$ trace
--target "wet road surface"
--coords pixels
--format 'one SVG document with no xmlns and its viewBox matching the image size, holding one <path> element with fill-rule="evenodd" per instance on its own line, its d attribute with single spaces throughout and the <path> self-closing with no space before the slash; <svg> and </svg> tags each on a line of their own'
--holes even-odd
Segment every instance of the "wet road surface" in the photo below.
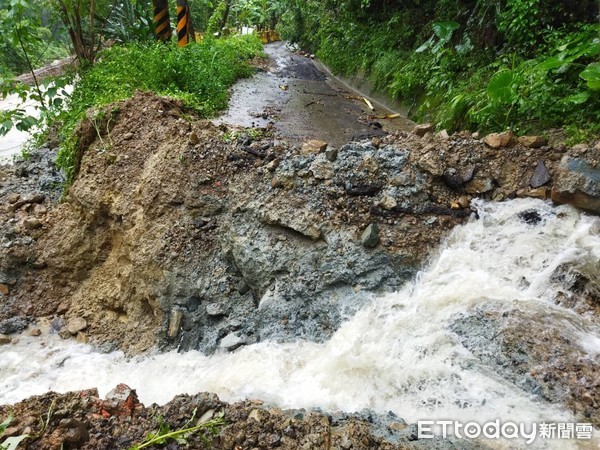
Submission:
<svg viewBox="0 0 600 450">
<path fill-rule="evenodd" d="M 319 64 L 309 58 L 292 53 L 286 47 L 284 41 L 265 45 L 265 50 L 269 58 L 267 70 L 259 72 L 251 78 L 240 81 L 233 87 L 229 110 L 215 122 L 248 127 L 264 127 L 272 123 L 278 136 L 300 142 L 310 139 L 319 139 L 337 147 L 351 141 L 381 135 L 387 131 L 410 130 L 414 124 L 404 117 L 383 120 L 383 116 L 397 113 L 370 99 L 376 111 L 371 111 L 363 100 L 362 95 L 317 68 Z"/>
</svg>

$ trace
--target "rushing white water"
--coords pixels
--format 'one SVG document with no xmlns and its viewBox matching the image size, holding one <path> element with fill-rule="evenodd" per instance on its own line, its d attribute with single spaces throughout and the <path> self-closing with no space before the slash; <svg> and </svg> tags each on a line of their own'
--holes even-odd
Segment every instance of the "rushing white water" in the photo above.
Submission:
<svg viewBox="0 0 600 450">
<path fill-rule="evenodd" d="M 122 381 L 136 388 L 142 401 L 164 403 L 178 393 L 217 392 L 223 400 L 258 398 L 286 407 L 320 407 L 331 410 L 356 411 L 367 408 L 382 412 L 393 411 L 408 421 L 448 419 L 481 422 L 497 419 L 516 422 L 575 421 L 570 413 L 541 401 L 517 388 L 486 367 L 461 345 L 449 326 L 456 315 L 482 305 L 500 310 L 518 306 L 534 320 L 541 311 L 551 312 L 577 345 L 596 357 L 600 351 L 600 331 L 591 319 L 554 304 L 551 276 L 556 268 L 566 263 L 597 268 L 600 257 L 599 221 L 567 207 L 554 207 L 537 200 L 516 200 L 511 202 L 479 204 L 480 218 L 454 230 L 431 263 L 415 280 L 399 292 L 375 299 L 342 326 L 328 342 L 321 344 L 302 342 L 287 344 L 265 342 L 241 348 L 234 353 L 205 356 L 197 352 L 163 354 L 128 360 L 119 353 L 99 354 L 88 346 L 75 344 L 50 336 L 39 338 L 21 337 L 16 345 L 0 347 L 0 403 L 13 402 L 48 390 L 65 391 L 98 386 L 102 395 Z M 536 225 L 527 224 L 517 213 L 530 209 L 537 210 L 542 220 Z M 567 448 L 565 440 L 559 448 Z"/>
</svg>

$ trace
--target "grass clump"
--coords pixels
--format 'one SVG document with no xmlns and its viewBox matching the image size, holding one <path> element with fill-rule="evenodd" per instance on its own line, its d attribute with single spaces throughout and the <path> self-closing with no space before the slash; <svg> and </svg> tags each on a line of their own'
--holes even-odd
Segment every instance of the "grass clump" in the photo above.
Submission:
<svg viewBox="0 0 600 450">
<path fill-rule="evenodd" d="M 256 36 L 234 36 L 226 39 L 208 39 L 199 44 L 178 48 L 175 43 L 140 43 L 111 47 L 103 52 L 94 65 L 82 71 L 73 91 L 68 107 L 57 120 L 61 122 L 61 146 L 56 164 L 66 173 L 67 184 L 71 183 L 75 175 L 78 143 L 76 128 L 91 107 L 97 110 L 109 104 L 131 98 L 137 90 L 151 91 L 161 95 L 181 100 L 190 110 L 202 117 L 210 117 L 227 107 L 228 89 L 238 78 L 250 76 L 254 70 L 248 61 L 263 54 L 262 45 Z"/>
</svg>

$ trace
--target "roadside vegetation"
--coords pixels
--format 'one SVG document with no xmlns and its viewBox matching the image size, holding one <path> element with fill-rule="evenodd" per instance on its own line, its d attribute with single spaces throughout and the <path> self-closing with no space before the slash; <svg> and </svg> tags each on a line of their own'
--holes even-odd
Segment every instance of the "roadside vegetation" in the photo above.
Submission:
<svg viewBox="0 0 600 450">
<path fill-rule="evenodd" d="M 563 127 L 573 142 L 588 139 L 600 135 L 600 31 L 598 6 L 596 1 L 488 0 L 406 0 L 399 2 L 384 0 L 331 0 L 327 2 L 288 0 L 289 6 L 282 18 L 280 28 L 285 38 L 316 54 L 337 73 L 348 76 L 360 75 L 408 107 L 411 118 L 435 123 L 438 129 L 496 131 L 510 128 L 521 133 L 541 132 L 549 128 Z"/>
<path fill-rule="evenodd" d="M 388 0 L 189 0 L 193 28 L 202 38 L 184 48 L 177 48 L 175 42 L 155 43 L 152 0 L 0 0 L 0 92 L 36 101 L 41 114 L 36 118 L 19 109 L 0 112 L 0 135 L 15 127 L 22 129 L 59 130 L 61 148 L 58 162 L 70 182 L 74 174 L 77 124 L 88 114 L 98 114 L 103 106 L 132 96 L 136 90 L 147 90 L 182 100 L 189 109 L 206 118 L 227 107 L 227 87 L 253 71 L 247 61 L 262 53 L 258 37 L 238 35 L 243 26 L 261 30 L 278 30 L 285 38 L 316 54 L 338 74 L 368 78 L 374 86 L 407 105 L 411 119 L 434 122 L 438 129 L 496 131 L 510 128 L 520 133 L 538 133 L 551 128 L 563 128 L 571 143 L 592 139 L 600 134 L 600 29 L 596 0 L 459 0 L 406 0 L 395 2 Z M 18 83 L 12 78 L 68 53 L 77 56 L 78 67 L 59 79 L 34 80 L 28 84 Z M 170 1 L 172 28 L 175 15 L 175 1 Z M 75 86 L 71 95 L 63 89 L 69 82 Z"/>
<path fill-rule="evenodd" d="M 181 100 L 188 109 L 201 117 L 211 117 L 227 107 L 228 88 L 239 78 L 251 75 L 254 70 L 249 61 L 262 54 L 262 44 L 256 35 L 240 35 L 228 29 L 231 20 L 239 17 L 240 10 L 232 7 L 225 18 L 222 10 L 205 1 L 205 16 L 191 15 L 207 25 L 223 23 L 218 32 L 205 32 L 200 41 L 179 49 L 174 38 L 167 42 L 156 42 L 153 35 L 154 29 L 151 1 L 147 0 L 76 2 L 65 0 L 55 0 L 43 10 L 59 24 L 64 48 L 71 47 L 70 53 L 77 55 L 78 67 L 59 78 L 39 80 L 35 77 L 33 85 L 16 82 L 10 75 L 22 72 L 30 72 L 47 60 L 38 58 L 30 65 L 48 33 L 41 21 L 35 21 L 33 11 L 24 0 L 0 0 L 6 7 L 0 27 L 5 31 L 7 46 L 27 63 L 3 69 L 1 88 L 2 94 L 17 94 L 24 100 L 34 100 L 40 112 L 39 118 L 29 115 L 22 109 L 0 112 L 0 134 L 8 132 L 13 126 L 24 131 L 36 126 L 40 129 L 38 140 L 51 129 L 57 131 L 61 142 L 57 165 L 62 169 L 69 185 L 75 175 L 78 143 L 77 129 L 80 122 L 88 115 L 98 123 L 102 123 L 103 106 L 132 97 L 136 90 L 149 91 Z M 64 88 L 68 84 L 73 84 L 73 92 L 68 94 Z M 253 20 L 267 20 L 258 14 Z"/>
</svg>

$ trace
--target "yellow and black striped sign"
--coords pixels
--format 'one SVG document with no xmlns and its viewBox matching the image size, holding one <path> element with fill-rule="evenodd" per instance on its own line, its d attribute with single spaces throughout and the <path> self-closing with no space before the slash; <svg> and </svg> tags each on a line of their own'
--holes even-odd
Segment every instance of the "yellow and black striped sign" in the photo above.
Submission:
<svg viewBox="0 0 600 450">
<path fill-rule="evenodd" d="M 165 41 L 170 39 L 171 35 L 171 29 L 169 11 L 168 4 L 168 0 L 153 0 L 154 9 L 154 13 L 155 33 L 157 40 L 161 40 Z"/>
<path fill-rule="evenodd" d="M 188 29 L 189 13 L 189 9 L 188 5 L 187 0 L 177 0 L 177 30 L 178 46 L 181 47 L 187 45 L 189 41 Z"/>
</svg>

